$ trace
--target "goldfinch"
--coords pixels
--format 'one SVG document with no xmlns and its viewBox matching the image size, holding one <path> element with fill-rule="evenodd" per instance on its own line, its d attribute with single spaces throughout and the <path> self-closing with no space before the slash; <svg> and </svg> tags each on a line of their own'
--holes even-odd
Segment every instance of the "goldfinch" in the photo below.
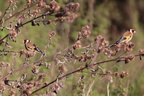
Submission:
<svg viewBox="0 0 144 96">
<path fill-rule="evenodd" d="M 44 56 L 44 53 L 34 44 L 30 41 L 30 40 L 26 39 L 22 42 L 24 42 L 26 50 L 30 51 L 36 53 L 34 52 L 42 53 Z"/>
<path fill-rule="evenodd" d="M 134 33 L 135 33 L 137 32 L 133 29 L 129 29 L 131 30 L 126 31 L 118 41 L 109 47 L 112 47 L 120 43 L 125 42 L 125 43 L 129 42 L 132 38 Z"/>
</svg>

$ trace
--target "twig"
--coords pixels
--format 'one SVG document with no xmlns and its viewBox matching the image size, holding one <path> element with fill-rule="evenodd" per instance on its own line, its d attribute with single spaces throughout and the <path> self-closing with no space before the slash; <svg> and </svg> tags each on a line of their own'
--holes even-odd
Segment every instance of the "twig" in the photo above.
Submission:
<svg viewBox="0 0 144 96">
<path fill-rule="evenodd" d="M 94 79 L 90 86 L 86 95 L 86 96 L 90 96 L 89 95 L 92 90 L 92 88 L 95 82 Z"/>
<path fill-rule="evenodd" d="M 3 21 L 5 22 L 19 14 L 27 10 L 28 9 L 29 9 L 37 4 L 37 3 L 24 9 L 19 12 L 18 12 L 6 19 Z M 2 23 L 2 21 L 0 21 L 0 26 Z"/>
<path fill-rule="evenodd" d="M 4 20 L 4 22 L 5 22 L 19 14 L 27 10 L 28 9 L 29 9 L 37 4 L 37 3 L 33 5 L 26 8 L 15 14 Z M 5 38 L 9 36 L 9 34 L 6 35 L 6 36 L 1 39 L 0 38 L 0 42 L 5 39 Z M 0 23 L 0 25 L 3 23 L 1 18 Z M 6 9 L 7 11 L 10 6 L 9 4 L 9 7 Z M 6 14 L 6 13 L 7 12 L 3 13 Z"/>
<path fill-rule="evenodd" d="M 50 15 L 54 12 L 50 11 L 52 12 L 45 14 L 43 14 L 30 20 L 17 26 L 16 25 L 16 29 L 17 29 L 31 22 L 36 19 L 40 18 L 47 15 Z M 27 9 L 31 8 L 32 6 L 29 7 L 17 13 L 10 17 L 5 20 L 6 21 L 20 13 L 26 10 Z M 5 38 L 9 36 L 9 34 L 6 35 L 6 36 L 1 39 L 0 40 L 1 41 L 5 39 Z M 2 24 L 1 22 L 0 25 Z M 34 5 L 33 4 L 33 6 L 34 6 Z"/>
<path fill-rule="evenodd" d="M 0 38 L 0 42 L 1 42 L 10 35 L 8 33 L 6 36 L 1 39 Z"/>
<path fill-rule="evenodd" d="M 43 14 L 32 19 L 26 22 L 21 24 L 18 26 L 15 27 L 18 28 L 19 28 L 27 24 L 32 22 L 32 21 L 42 17 L 45 16 L 50 15 L 54 12 L 52 11 L 48 12 L 50 13 Z"/>
<path fill-rule="evenodd" d="M 4 16 L 5 17 L 6 14 L 10 7 L 12 3 L 9 3 L 9 4 L 2 17 L 0 20 L 1 23 Z"/>
</svg>

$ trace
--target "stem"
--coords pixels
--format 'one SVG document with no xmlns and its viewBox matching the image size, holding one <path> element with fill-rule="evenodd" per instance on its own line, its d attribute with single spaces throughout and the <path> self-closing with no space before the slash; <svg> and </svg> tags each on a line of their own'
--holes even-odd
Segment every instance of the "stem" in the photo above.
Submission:
<svg viewBox="0 0 144 96">
<path fill-rule="evenodd" d="M 95 81 L 93 81 L 90 86 L 86 95 L 86 96 L 90 96 L 89 95 L 92 90 L 93 84 L 94 86 Z"/>
<path fill-rule="evenodd" d="M 110 96 L 109 92 L 110 93 L 109 87 L 110 85 L 110 82 L 108 82 L 107 87 L 107 96 Z"/>
</svg>

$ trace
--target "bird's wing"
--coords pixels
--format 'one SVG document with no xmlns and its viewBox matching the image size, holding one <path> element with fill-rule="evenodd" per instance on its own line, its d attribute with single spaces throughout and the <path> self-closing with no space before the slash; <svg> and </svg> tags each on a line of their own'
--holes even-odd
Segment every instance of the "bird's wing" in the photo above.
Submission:
<svg viewBox="0 0 144 96">
<path fill-rule="evenodd" d="M 122 41 L 128 39 L 125 37 L 121 37 L 118 41 L 111 45 L 110 44 L 110 48 L 122 42 Z"/>
<path fill-rule="evenodd" d="M 34 44 L 33 43 L 34 48 L 33 46 L 34 50 L 35 50 L 39 52 L 43 52 Z"/>
<path fill-rule="evenodd" d="M 133 35 L 134 34 L 130 32 L 128 31 L 124 33 L 122 37 L 125 37 Z"/>
<path fill-rule="evenodd" d="M 118 44 L 122 42 L 128 38 L 126 37 L 122 37 L 114 44 Z"/>
<path fill-rule="evenodd" d="M 42 53 L 44 55 L 46 54 L 40 50 L 35 44 L 33 44 L 34 48 L 34 50 L 36 50 L 38 52 Z"/>
</svg>

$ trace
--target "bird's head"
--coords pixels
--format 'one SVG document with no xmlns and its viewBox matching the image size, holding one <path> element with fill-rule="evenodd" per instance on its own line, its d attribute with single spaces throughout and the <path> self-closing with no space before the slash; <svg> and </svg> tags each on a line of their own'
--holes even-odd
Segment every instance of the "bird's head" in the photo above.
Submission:
<svg viewBox="0 0 144 96">
<path fill-rule="evenodd" d="M 133 29 L 130 29 L 131 34 L 132 33 L 136 33 L 137 32 Z"/>
<path fill-rule="evenodd" d="M 30 42 L 30 40 L 26 39 L 24 39 L 23 42 L 26 43 Z"/>
</svg>

